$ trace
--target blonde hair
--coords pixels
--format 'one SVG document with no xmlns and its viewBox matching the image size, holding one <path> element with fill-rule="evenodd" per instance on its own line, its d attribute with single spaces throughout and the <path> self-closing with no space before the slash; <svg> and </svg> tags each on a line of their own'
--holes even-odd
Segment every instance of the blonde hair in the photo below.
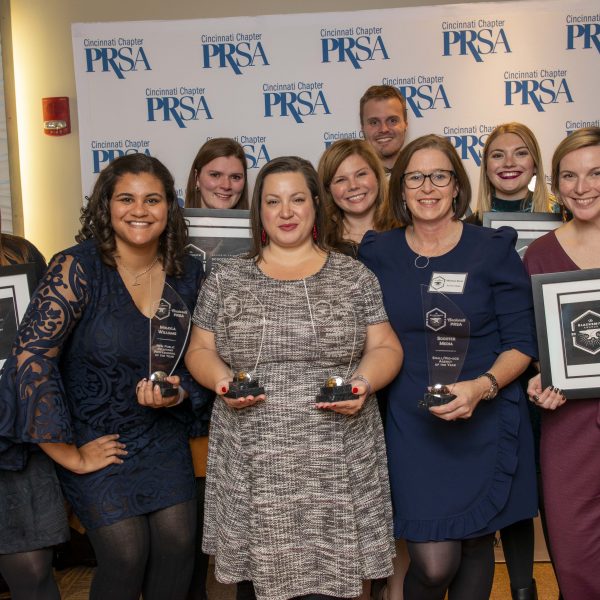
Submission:
<svg viewBox="0 0 600 600">
<path fill-rule="evenodd" d="M 378 185 L 378 191 L 375 203 L 375 210 L 373 218 L 373 229 L 377 231 L 386 231 L 399 225 L 392 214 L 389 203 L 387 180 L 382 166 L 377 156 L 371 146 L 363 140 L 347 139 L 342 139 L 335 142 L 325 150 L 319 161 L 318 170 L 319 177 L 324 189 L 324 206 L 326 218 L 325 224 L 326 230 L 326 242 L 332 247 L 337 247 L 344 242 L 344 229 L 343 224 L 344 212 L 334 201 L 330 189 L 331 182 L 343 161 L 352 156 L 356 155 L 364 159 L 375 175 Z"/>
<path fill-rule="evenodd" d="M 534 134 L 526 125 L 516 122 L 510 122 L 497 126 L 488 137 L 483 148 L 476 208 L 474 212 L 478 218 L 482 219 L 483 213 L 491 210 L 492 186 L 487 175 L 487 163 L 490 147 L 493 141 L 501 135 L 511 133 L 520 137 L 529 151 L 534 163 L 536 180 L 532 201 L 532 212 L 550 212 L 550 198 L 546 184 L 540 149 Z"/>
</svg>

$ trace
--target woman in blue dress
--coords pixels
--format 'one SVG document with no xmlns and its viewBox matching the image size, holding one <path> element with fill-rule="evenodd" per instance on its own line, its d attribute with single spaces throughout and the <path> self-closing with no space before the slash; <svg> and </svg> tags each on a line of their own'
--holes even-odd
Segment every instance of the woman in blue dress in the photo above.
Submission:
<svg viewBox="0 0 600 600">
<path fill-rule="evenodd" d="M 494 570 L 493 535 L 499 528 L 537 514 L 537 501 L 532 437 L 523 393 L 516 380 L 536 354 L 530 289 L 527 275 L 514 248 L 516 233 L 510 228 L 495 230 L 463 224 L 460 220 L 470 202 L 470 184 L 458 155 L 447 139 L 432 134 L 412 141 L 402 152 L 392 172 L 390 193 L 396 217 L 408 226 L 379 234 L 368 232 L 358 254 L 379 279 L 390 321 L 406 352 L 402 372 L 390 386 L 386 435 L 395 520 L 394 536 L 407 539 L 411 561 L 404 585 L 405 600 L 442 600 L 448 589 L 450 600 L 483 600 L 489 598 Z M 423 407 L 426 389 L 436 383 L 445 385 L 436 400 L 441 404 Z"/>
<path fill-rule="evenodd" d="M 201 264 L 185 254 L 186 229 L 170 173 L 158 160 L 140 153 L 117 159 L 101 172 L 87 206 L 83 209 L 77 245 L 54 256 L 22 322 L 12 354 L 7 361 L 1 389 L 14 414 L 12 437 L 23 444 L 38 444 L 58 465 L 58 474 L 64 493 L 88 532 L 99 564 L 90 592 L 90 599 L 137 600 L 142 592 L 145 600 L 184 599 L 191 574 L 195 524 L 195 485 L 188 444 L 189 399 L 200 404 L 207 398 L 181 364 L 168 381 L 179 390 L 175 397 L 163 398 L 158 387 L 146 379 L 149 373 L 149 320 L 168 283 L 190 309 L 194 305 L 203 274 Z"/>
</svg>

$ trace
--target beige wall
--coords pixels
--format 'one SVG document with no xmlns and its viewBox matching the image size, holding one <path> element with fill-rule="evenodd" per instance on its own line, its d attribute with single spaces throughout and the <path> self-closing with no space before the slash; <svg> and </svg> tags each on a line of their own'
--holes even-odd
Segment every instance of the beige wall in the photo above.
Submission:
<svg viewBox="0 0 600 600">
<path fill-rule="evenodd" d="M 14 230 L 34 242 L 46 256 L 70 245 L 77 230 L 81 199 L 77 112 L 70 23 L 81 22 L 177 19 L 303 12 L 339 11 L 439 4 L 450 4 L 449 0 L 310 0 L 257 0 L 253 3 L 239 0 L 95 0 L 0 0 L 0 13 L 6 85 L 14 222 Z M 62 137 L 44 136 L 42 128 L 41 97 L 70 96 L 73 134 Z M 11 65 L 14 73 L 14 86 L 11 82 Z"/>
</svg>

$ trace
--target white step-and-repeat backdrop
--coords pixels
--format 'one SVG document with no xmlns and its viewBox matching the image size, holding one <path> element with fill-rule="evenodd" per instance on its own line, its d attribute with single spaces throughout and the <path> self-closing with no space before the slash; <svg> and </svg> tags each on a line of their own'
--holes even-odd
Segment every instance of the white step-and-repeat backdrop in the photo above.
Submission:
<svg viewBox="0 0 600 600">
<path fill-rule="evenodd" d="M 499 123 L 517 120 L 529 125 L 539 138 L 547 171 L 554 147 L 570 131 L 583 126 L 600 125 L 600 8 L 597 0 L 535 1 L 465 4 L 338 13 L 321 13 L 175 21 L 153 21 L 74 24 L 72 28 L 78 105 L 83 194 L 88 196 L 98 172 L 118 155 L 144 151 L 161 159 L 172 171 L 181 197 L 192 161 L 202 143 L 212 137 L 228 136 L 237 139 L 245 148 L 252 182 L 258 169 L 271 158 L 288 153 L 308 157 L 315 165 L 326 146 L 341 137 L 361 137 L 358 110 L 359 99 L 366 88 L 374 84 L 396 85 L 408 100 L 409 139 L 431 132 L 448 136 L 462 157 L 476 188 L 481 149 L 489 132 Z"/>
</svg>

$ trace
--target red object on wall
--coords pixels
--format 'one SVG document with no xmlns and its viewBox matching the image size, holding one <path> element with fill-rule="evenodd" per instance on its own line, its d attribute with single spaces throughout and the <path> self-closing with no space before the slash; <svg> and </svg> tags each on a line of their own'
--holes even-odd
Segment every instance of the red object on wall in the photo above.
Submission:
<svg viewBox="0 0 600 600">
<path fill-rule="evenodd" d="M 71 133 L 71 127 L 69 105 L 69 97 L 50 97 L 48 98 L 42 98 L 43 116 L 44 134 L 52 136 L 61 136 Z"/>
</svg>

